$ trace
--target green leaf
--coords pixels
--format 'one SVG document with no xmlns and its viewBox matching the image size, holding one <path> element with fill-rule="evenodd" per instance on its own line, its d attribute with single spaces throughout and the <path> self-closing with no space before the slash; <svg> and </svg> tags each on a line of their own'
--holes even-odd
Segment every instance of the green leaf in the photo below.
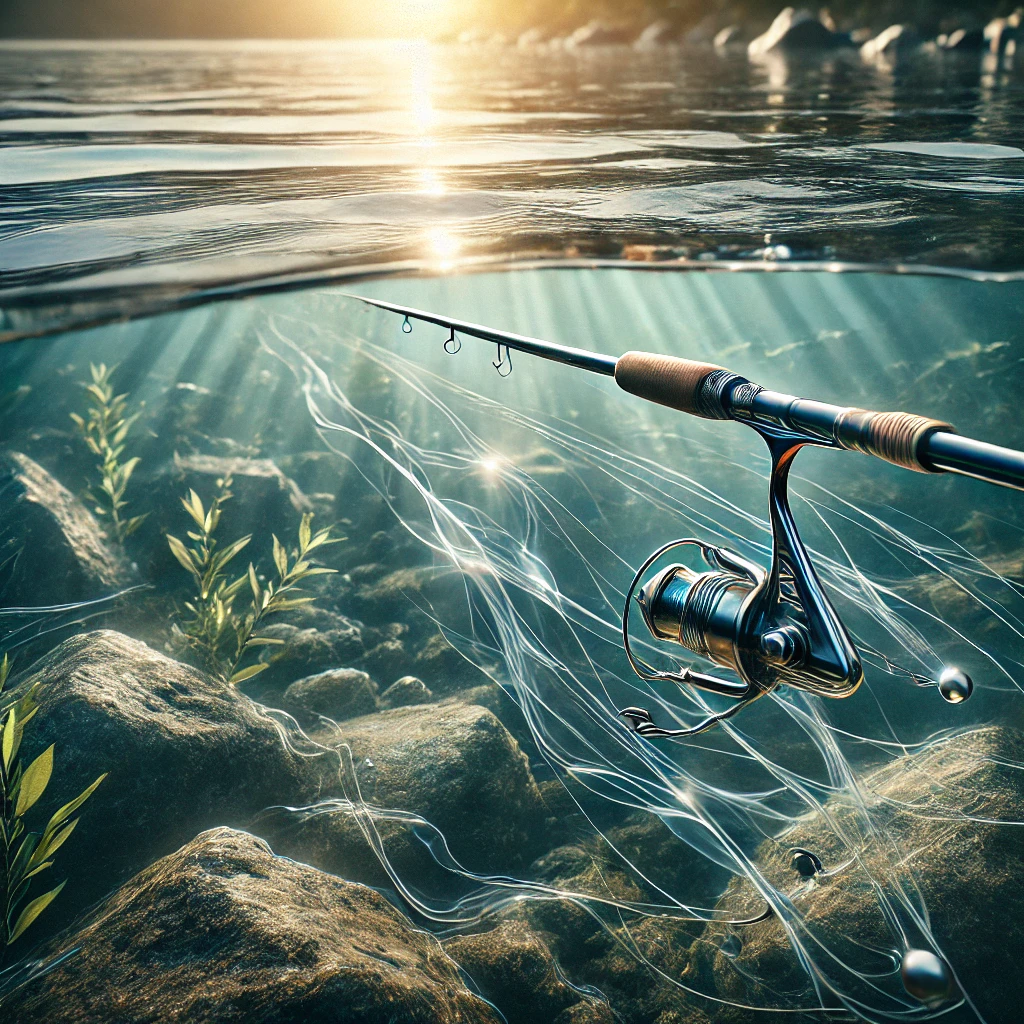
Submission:
<svg viewBox="0 0 1024 1024">
<path fill-rule="evenodd" d="M 23 816 L 38 800 L 47 787 L 52 772 L 54 744 L 47 749 L 34 760 L 24 772 L 18 792 L 15 814 L 19 817 Z"/>
<path fill-rule="evenodd" d="M 269 667 L 268 663 L 262 663 L 258 662 L 236 672 L 230 677 L 228 681 L 231 686 L 253 677 Z"/>
<path fill-rule="evenodd" d="M 14 925 L 7 941 L 8 946 L 13 944 L 50 904 L 62 890 L 66 882 L 63 882 L 55 888 L 31 901 L 22 911 Z"/>
<path fill-rule="evenodd" d="M 251 539 L 251 534 L 237 540 L 225 548 L 216 555 L 213 561 L 218 570 L 229 562 L 242 550 L 247 546 Z"/>
<path fill-rule="evenodd" d="M 0 662 L 0 692 L 2 692 L 9 676 L 10 668 L 10 660 L 7 652 L 5 652 L 1 661 Z"/>
<path fill-rule="evenodd" d="M 44 861 L 26 873 L 25 878 L 27 880 L 47 869 L 53 866 L 54 861 L 50 860 L 51 861 Z"/>
<path fill-rule="evenodd" d="M 252 563 L 250 563 L 248 569 L 248 578 L 253 595 L 256 608 L 262 607 L 262 592 Z"/>
<path fill-rule="evenodd" d="M 53 855 L 64 843 L 74 830 L 80 819 L 76 817 L 52 834 L 48 831 L 44 833 L 39 845 L 35 850 L 29 862 L 29 866 L 33 867 L 44 859 Z"/>
<path fill-rule="evenodd" d="M 268 607 L 268 611 L 280 612 L 303 606 L 313 602 L 316 598 L 307 596 L 299 598 L 289 598 L 277 597 L 272 600 Z"/>
<path fill-rule="evenodd" d="M 273 541 L 273 555 L 275 564 L 278 570 L 279 575 L 282 579 L 288 574 L 287 558 L 287 554 L 283 546 L 275 535 L 272 535 Z"/>
<path fill-rule="evenodd" d="M 3 734 L 2 753 L 5 771 L 9 771 L 14 751 L 14 747 L 15 735 L 17 731 L 17 722 L 16 707 L 12 707 L 9 712 L 5 724 Z"/>
<path fill-rule="evenodd" d="M 305 552 L 311 542 L 311 525 L 312 513 L 304 513 L 301 520 L 299 530 L 299 534 L 300 551 Z"/>
<path fill-rule="evenodd" d="M 204 529 L 206 516 L 201 500 L 194 490 L 190 489 L 189 497 L 181 499 L 183 506 L 197 524 L 202 531 Z"/>
<path fill-rule="evenodd" d="M 170 550 L 179 563 L 198 581 L 200 581 L 200 576 L 192 561 L 190 553 L 183 543 L 177 538 L 168 533 L 167 540 Z"/>
<path fill-rule="evenodd" d="M 243 650 L 250 647 L 276 645 L 284 645 L 285 641 L 281 639 L 264 637 L 250 637 L 244 644 Z"/>
<path fill-rule="evenodd" d="M 107 773 L 103 773 L 94 782 L 75 798 L 57 810 L 51 817 L 44 832 L 52 832 L 59 828 L 65 821 L 81 807 L 107 777 Z"/>
</svg>

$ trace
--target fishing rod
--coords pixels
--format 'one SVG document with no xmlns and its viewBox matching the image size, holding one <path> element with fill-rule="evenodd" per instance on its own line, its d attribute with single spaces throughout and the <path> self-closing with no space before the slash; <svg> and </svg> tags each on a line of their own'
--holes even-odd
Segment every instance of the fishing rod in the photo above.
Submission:
<svg viewBox="0 0 1024 1024">
<path fill-rule="evenodd" d="M 789 503 L 788 480 L 794 458 L 804 445 L 860 452 L 919 473 L 955 473 L 1011 488 L 1024 489 L 1024 453 L 961 436 L 950 423 L 904 412 L 879 412 L 827 404 L 772 391 L 720 365 L 634 350 L 615 357 L 499 330 L 380 300 L 351 295 L 356 300 L 404 316 L 402 330 L 409 333 L 413 319 L 449 329 L 445 351 L 458 352 L 457 333 L 497 344 L 495 367 L 503 376 L 511 372 L 511 350 L 612 377 L 623 390 L 642 399 L 705 419 L 738 421 L 752 427 L 766 442 L 771 460 L 768 492 L 772 553 L 768 569 L 732 551 L 689 537 L 659 547 L 638 569 L 627 592 L 621 623 L 625 652 L 633 671 L 645 681 L 690 686 L 731 699 L 733 704 L 689 728 L 667 729 L 657 726 L 648 710 L 634 706 L 619 711 L 637 733 L 649 738 L 696 736 L 783 684 L 823 697 L 844 698 L 854 694 L 864 678 L 861 656 L 824 591 L 796 525 Z M 671 671 L 657 670 L 634 653 L 630 638 L 630 611 L 635 602 L 651 637 L 678 645 L 739 677 L 737 681 L 682 667 Z M 970 698 L 974 682 L 962 669 L 948 665 L 935 681 L 903 668 L 918 686 L 936 686 L 945 701 L 956 705 Z M 674 563 L 643 580 L 657 560 L 682 547 L 696 547 L 708 569 L 702 572 Z"/>
</svg>

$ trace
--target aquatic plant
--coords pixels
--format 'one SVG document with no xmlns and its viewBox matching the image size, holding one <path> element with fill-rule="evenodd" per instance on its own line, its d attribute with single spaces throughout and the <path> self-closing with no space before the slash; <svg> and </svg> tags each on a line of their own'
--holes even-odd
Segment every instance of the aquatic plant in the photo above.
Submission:
<svg viewBox="0 0 1024 1024">
<path fill-rule="evenodd" d="M 89 407 L 85 416 L 75 413 L 70 414 L 90 451 L 101 460 L 97 466 L 99 481 L 97 486 L 88 488 L 86 494 L 95 514 L 110 521 L 116 541 L 121 545 L 144 521 L 146 514 L 124 518 L 123 511 L 127 505 L 125 495 L 128 483 L 139 461 L 137 456 L 122 462 L 127 436 L 142 410 L 128 414 L 127 394 L 115 395 L 111 379 L 116 367 L 90 364 L 91 381 L 83 384 L 89 399 Z"/>
<path fill-rule="evenodd" d="M 313 566 L 309 557 L 314 550 L 344 538 L 331 538 L 329 527 L 314 534 L 311 529 L 312 513 L 303 513 L 298 532 L 298 545 L 291 552 L 272 534 L 274 564 L 278 579 L 261 584 L 251 561 L 246 572 L 230 582 L 226 570 L 229 563 L 250 543 L 251 533 L 220 549 L 214 535 L 220 522 L 222 505 L 231 498 L 230 477 L 217 481 L 218 490 L 207 510 L 194 489 L 181 502 L 198 529 L 187 534 L 192 543 L 191 548 L 169 533 L 167 538 L 172 554 L 198 585 L 196 597 L 184 605 L 193 616 L 177 629 L 200 666 L 233 685 L 251 678 L 268 668 L 269 662 L 259 660 L 243 667 L 246 656 L 259 647 L 284 645 L 281 639 L 256 635 L 259 628 L 268 617 L 312 603 L 316 598 L 308 595 L 298 596 L 301 582 L 314 576 L 335 573 L 334 569 Z M 237 611 L 234 603 L 247 584 L 252 594 L 247 610 Z"/>
<path fill-rule="evenodd" d="M 25 729 L 37 711 L 38 684 L 29 688 L 7 711 L 0 729 L 0 965 L 4 961 L 8 948 L 19 939 L 62 891 L 65 881 L 27 902 L 33 879 L 53 867 L 55 854 L 71 835 L 80 819 L 74 816 L 106 777 L 105 772 L 76 797 L 54 812 L 41 833 L 27 831 L 26 816 L 41 798 L 49 783 L 53 769 L 54 745 L 50 745 L 26 767 L 22 765 L 19 753 Z M 6 684 L 10 670 L 10 661 L 6 653 L 0 663 L 0 693 Z"/>
</svg>

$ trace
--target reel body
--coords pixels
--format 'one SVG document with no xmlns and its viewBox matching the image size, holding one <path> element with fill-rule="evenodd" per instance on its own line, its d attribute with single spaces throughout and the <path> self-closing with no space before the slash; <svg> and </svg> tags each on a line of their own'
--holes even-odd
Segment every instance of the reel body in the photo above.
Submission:
<svg viewBox="0 0 1024 1024">
<path fill-rule="evenodd" d="M 631 721 L 636 731 L 647 736 L 681 736 L 697 734 L 721 721 L 779 685 L 792 685 L 819 696 L 842 698 L 854 693 L 863 679 L 863 666 L 855 646 L 822 587 L 793 518 L 788 496 L 788 476 L 794 457 L 807 440 L 789 435 L 784 429 L 769 432 L 759 428 L 773 458 L 769 484 L 769 513 L 773 539 L 771 564 L 767 570 L 729 550 L 689 538 L 673 542 L 656 551 L 639 570 L 628 593 L 622 622 L 627 656 L 635 672 L 644 680 L 692 686 L 734 699 L 737 703 L 690 729 L 659 729 L 644 708 L 628 708 L 619 713 Z M 673 672 L 658 671 L 636 656 L 629 641 L 629 615 L 634 596 L 653 639 L 672 642 L 740 677 L 738 681 L 683 669 Z M 669 565 L 642 583 L 646 571 L 670 550 L 692 545 L 699 549 L 709 570 L 701 573 L 681 564 Z"/>
</svg>

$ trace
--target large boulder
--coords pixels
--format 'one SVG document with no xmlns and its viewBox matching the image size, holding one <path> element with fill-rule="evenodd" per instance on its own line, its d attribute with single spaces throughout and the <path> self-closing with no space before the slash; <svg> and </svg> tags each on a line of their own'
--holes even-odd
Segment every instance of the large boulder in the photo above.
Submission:
<svg viewBox="0 0 1024 1024">
<path fill-rule="evenodd" d="M 0 454 L 0 607 L 56 605 L 101 597 L 118 592 L 134 580 L 128 561 L 108 544 L 106 535 L 90 511 L 43 468 L 23 453 L 11 451 Z"/>
<path fill-rule="evenodd" d="M 443 833 L 454 855 L 470 869 L 507 871 L 527 861 L 536 844 L 546 811 L 526 756 L 499 720 L 485 708 L 453 699 L 433 704 L 398 708 L 347 721 L 336 728 L 324 728 L 313 735 L 320 741 L 331 746 L 347 745 L 357 768 L 362 798 L 369 804 L 384 808 L 396 808 L 420 815 Z"/>
<path fill-rule="evenodd" d="M 102 1021 L 142 1024 L 388 1024 L 497 1024 L 500 1018 L 490 1006 L 467 990 L 456 968 L 433 937 L 413 928 L 404 916 L 375 891 L 275 856 L 263 841 L 247 834 L 220 827 L 201 835 L 130 880 L 101 905 L 80 929 L 62 937 L 45 952 L 53 965 L 4 1003 L 5 1018 L 23 1024 L 97 1024 Z"/>
<path fill-rule="evenodd" d="M 856 801 L 835 797 L 827 803 L 824 814 L 805 818 L 778 840 L 765 843 L 759 852 L 760 869 L 774 886 L 794 896 L 810 934 L 837 958 L 817 957 L 818 966 L 868 1006 L 879 1004 L 878 986 L 907 999 L 887 954 L 899 945 L 878 902 L 877 879 L 887 888 L 897 876 L 908 892 L 918 892 L 928 914 L 934 938 L 984 1019 L 1015 1021 L 1024 998 L 1024 977 L 1018 969 L 1024 946 L 1024 891 L 1018 883 L 1024 871 L 1024 852 L 1015 823 L 1024 820 L 1024 790 L 1018 765 L 1024 760 L 1024 735 L 1015 730 L 991 727 L 948 738 L 899 759 L 863 779 Z M 773 919 L 729 933 L 712 924 L 692 950 L 689 982 L 713 980 L 719 998 L 753 1006 L 817 1005 L 817 999 L 779 920 Z M 724 915 L 758 912 L 765 904 L 748 883 L 734 880 L 719 906 Z M 803 883 L 791 867 L 790 848 L 808 849 L 819 857 L 827 872 L 810 885 Z M 871 808 L 873 832 L 869 835 L 859 820 L 856 803 L 862 800 Z M 904 921 L 910 946 L 930 943 Z M 762 1013 L 734 1013 L 730 1021 L 760 1021 Z M 856 970 L 866 982 L 858 988 Z M 977 981 L 998 978 L 997 985 Z"/>
<path fill-rule="evenodd" d="M 232 688 L 114 631 L 99 631 L 73 637 L 60 645 L 5 693 L 3 704 L 16 700 L 26 687 L 38 683 L 39 710 L 24 736 L 23 754 L 28 759 L 52 743 L 56 745 L 54 773 L 43 802 L 49 810 L 69 800 L 104 771 L 108 776 L 83 810 L 81 821 L 58 860 L 58 869 L 69 872 L 68 886 L 40 922 L 55 925 L 102 896 L 137 871 L 212 825 L 245 823 L 254 813 L 271 804 L 304 802 L 316 795 L 315 762 L 292 754 L 274 722 L 253 701 Z"/>
<path fill-rule="evenodd" d="M 767 31 L 750 42 L 748 48 L 748 55 L 752 58 L 760 58 L 772 53 L 781 54 L 830 50 L 850 45 L 850 36 L 835 32 L 809 11 L 786 7 L 777 16 Z"/>
</svg>

